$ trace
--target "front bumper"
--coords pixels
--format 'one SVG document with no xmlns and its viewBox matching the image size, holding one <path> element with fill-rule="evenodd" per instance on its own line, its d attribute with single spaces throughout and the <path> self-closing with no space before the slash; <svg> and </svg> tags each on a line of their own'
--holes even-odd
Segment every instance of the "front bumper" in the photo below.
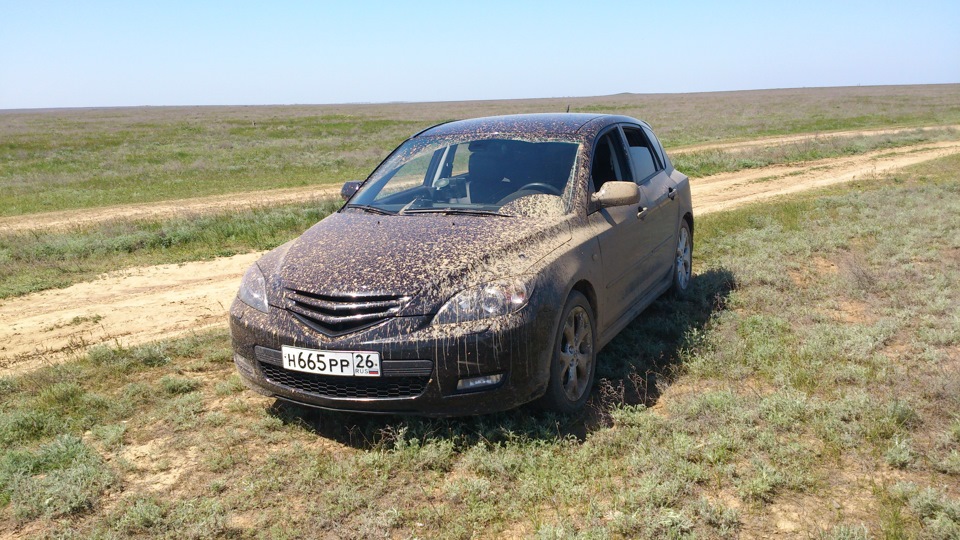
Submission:
<svg viewBox="0 0 960 540">
<path fill-rule="evenodd" d="M 531 304 L 513 315 L 479 323 L 433 326 L 429 316 L 390 318 L 372 327 L 339 337 L 329 337 L 303 324 L 286 310 L 272 306 L 266 315 L 235 299 L 230 311 L 231 334 L 238 371 L 248 384 L 261 393 L 305 405 L 329 409 L 358 412 L 416 414 L 430 416 L 458 416 L 507 410 L 531 401 L 542 395 L 546 388 L 557 314 L 553 307 Z M 280 352 L 283 345 L 326 350 L 376 351 L 381 354 L 382 376 L 374 378 L 315 375 L 287 370 L 282 367 Z M 466 391 L 457 389 L 459 380 L 497 374 L 503 376 L 498 384 Z"/>
</svg>

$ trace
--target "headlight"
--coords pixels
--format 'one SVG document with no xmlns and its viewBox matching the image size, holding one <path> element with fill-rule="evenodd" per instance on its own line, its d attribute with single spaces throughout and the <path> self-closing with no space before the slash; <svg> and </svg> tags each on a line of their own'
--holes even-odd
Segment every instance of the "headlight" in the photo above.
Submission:
<svg viewBox="0 0 960 540">
<path fill-rule="evenodd" d="M 266 313 L 268 310 L 265 279 L 258 265 L 255 262 L 246 272 L 242 279 L 238 294 L 238 298 L 249 306 L 262 312 Z"/>
<path fill-rule="evenodd" d="M 527 304 L 532 287 L 522 280 L 518 279 L 511 279 L 493 282 L 465 290 L 457 294 L 441 307 L 434 319 L 434 324 L 442 324 L 464 322 L 477 320 L 506 315 L 518 311 Z"/>
</svg>

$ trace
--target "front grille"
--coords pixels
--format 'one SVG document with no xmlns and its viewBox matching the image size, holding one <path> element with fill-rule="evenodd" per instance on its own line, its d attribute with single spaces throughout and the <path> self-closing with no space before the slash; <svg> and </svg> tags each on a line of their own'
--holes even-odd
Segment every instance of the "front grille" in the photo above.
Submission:
<svg viewBox="0 0 960 540">
<path fill-rule="evenodd" d="M 422 394 L 426 388 L 433 370 L 433 362 L 429 360 L 381 360 L 382 378 L 329 376 L 293 371 L 282 368 L 282 356 L 279 350 L 256 346 L 255 355 L 264 376 L 270 382 L 322 397 L 337 398 L 405 398 L 416 397 Z"/>
<path fill-rule="evenodd" d="M 326 376 L 285 370 L 281 367 L 261 362 L 261 368 L 265 377 L 270 382 L 322 397 L 343 398 L 405 398 L 416 397 L 423 394 L 430 377 L 385 377 L 375 378 Z"/>
<path fill-rule="evenodd" d="M 287 288 L 288 309 L 303 323 L 327 335 L 336 336 L 359 330 L 376 324 L 396 315 L 409 298 L 401 295 L 376 295 L 366 294 L 334 295 L 313 293 Z"/>
</svg>

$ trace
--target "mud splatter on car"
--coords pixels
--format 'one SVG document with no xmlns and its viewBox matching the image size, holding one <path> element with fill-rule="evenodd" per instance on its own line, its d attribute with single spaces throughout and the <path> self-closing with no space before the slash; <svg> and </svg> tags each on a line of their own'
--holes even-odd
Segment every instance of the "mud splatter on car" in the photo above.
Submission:
<svg viewBox="0 0 960 540">
<path fill-rule="evenodd" d="M 258 392 L 306 405 L 342 410 L 433 415 L 464 415 L 508 409 L 532 401 L 561 412 L 577 411 L 590 395 L 598 351 L 651 302 L 670 288 L 682 293 L 689 284 L 693 223 L 688 177 L 675 170 L 649 126 L 629 117 L 580 114 L 539 114 L 482 118 L 441 124 L 412 136 L 388 156 L 362 184 L 348 183 L 342 191 L 348 199 L 344 206 L 296 239 L 268 253 L 247 271 L 230 313 L 235 362 L 243 379 Z"/>
</svg>

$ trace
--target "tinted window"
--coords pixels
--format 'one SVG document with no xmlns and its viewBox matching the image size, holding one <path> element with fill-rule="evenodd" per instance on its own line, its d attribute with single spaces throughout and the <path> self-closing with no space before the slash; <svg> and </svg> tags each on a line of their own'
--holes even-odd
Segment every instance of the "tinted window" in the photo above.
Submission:
<svg viewBox="0 0 960 540">
<path fill-rule="evenodd" d="M 629 166 L 623 152 L 623 147 L 617 130 L 612 130 L 600 137 L 595 148 L 591 173 L 593 179 L 595 191 L 599 191 L 603 183 L 610 181 L 620 181 L 631 178 Z"/>
<path fill-rule="evenodd" d="M 630 156 L 636 171 L 635 180 L 641 182 L 656 173 L 659 168 L 658 157 L 655 157 L 654 152 L 649 142 L 641 130 L 637 128 L 625 127 L 624 132 L 627 140 Z"/>
<path fill-rule="evenodd" d="M 653 132 L 648 129 L 644 126 L 643 130 L 660 160 L 660 163 L 666 168 L 667 160 L 661 144 L 658 139 Z"/>
</svg>

